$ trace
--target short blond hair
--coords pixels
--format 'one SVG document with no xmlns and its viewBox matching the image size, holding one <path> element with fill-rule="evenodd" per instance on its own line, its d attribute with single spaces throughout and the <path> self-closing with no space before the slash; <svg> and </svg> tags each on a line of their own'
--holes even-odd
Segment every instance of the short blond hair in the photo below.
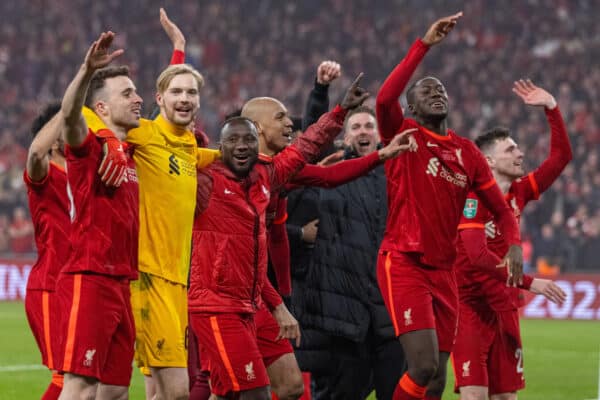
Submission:
<svg viewBox="0 0 600 400">
<path fill-rule="evenodd" d="M 156 88 L 159 93 L 164 93 L 168 87 L 170 83 L 174 77 L 181 74 L 185 74 L 189 73 L 196 79 L 198 86 L 199 91 L 204 85 L 204 79 L 201 73 L 196 70 L 195 68 L 188 64 L 175 64 L 169 66 L 164 70 L 161 73 L 157 79 L 156 84 Z"/>
</svg>

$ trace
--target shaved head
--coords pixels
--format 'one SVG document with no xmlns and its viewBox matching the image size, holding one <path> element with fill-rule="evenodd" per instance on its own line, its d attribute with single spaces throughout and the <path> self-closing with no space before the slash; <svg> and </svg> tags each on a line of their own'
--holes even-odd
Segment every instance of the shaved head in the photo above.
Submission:
<svg viewBox="0 0 600 400">
<path fill-rule="evenodd" d="M 245 103 L 240 114 L 244 117 L 260 123 L 261 119 L 265 119 L 266 116 L 270 116 L 275 108 L 280 108 L 285 109 L 284 105 L 278 100 L 274 98 L 268 97 L 257 97 L 251 99 Z"/>
<path fill-rule="evenodd" d="M 252 120 L 256 125 L 259 137 L 260 152 L 271 156 L 278 153 L 291 143 L 292 131 L 292 122 L 288 115 L 287 109 L 279 100 L 269 97 L 256 97 L 246 102 L 241 111 L 241 116 Z"/>
</svg>

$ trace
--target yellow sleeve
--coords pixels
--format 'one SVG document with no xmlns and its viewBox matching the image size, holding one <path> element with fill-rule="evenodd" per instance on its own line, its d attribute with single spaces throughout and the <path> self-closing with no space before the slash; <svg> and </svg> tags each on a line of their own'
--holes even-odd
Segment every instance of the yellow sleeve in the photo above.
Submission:
<svg viewBox="0 0 600 400">
<path fill-rule="evenodd" d="M 129 130 L 127 134 L 126 141 L 132 145 L 141 146 L 149 142 L 153 135 L 155 131 L 153 121 L 145 119 L 140 119 L 140 123 L 139 127 Z"/>
<path fill-rule="evenodd" d="M 138 146 L 142 145 L 148 142 L 152 136 L 153 132 L 152 121 L 145 119 L 140 119 L 140 126 L 137 128 L 129 130 L 127 134 L 126 141 L 131 144 Z M 82 109 L 82 114 L 84 117 L 89 128 L 95 133 L 102 129 L 107 129 L 106 124 L 89 108 L 84 106 Z"/>
<path fill-rule="evenodd" d="M 106 129 L 106 126 L 102 120 L 89 108 L 84 106 L 82 109 L 82 114 L 85 119 L 89 129 L 90 129 L 95 133 L 101 129 Z"/>
<path fill-rule="evenodd" d="M 202 148 L 198 148 L 197 157 L 197 168 L 199 169 L 204 168 L 215 161 L 221 158 L 221 151 L 217 150 Z"/>
</svg>

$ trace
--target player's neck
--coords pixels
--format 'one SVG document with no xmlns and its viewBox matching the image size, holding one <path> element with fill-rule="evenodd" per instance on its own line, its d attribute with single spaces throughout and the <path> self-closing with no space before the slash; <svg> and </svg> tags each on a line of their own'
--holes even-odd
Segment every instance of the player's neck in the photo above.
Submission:
<svg viewBox="0 0 600 400">
<path fill-rule="evenodd" d="M 53 150 L 50 156 L 50 161 L 58 165 L 62 168 L 64 169 L 66 165 L 66 160 L 63 154 L 58 151 Z"/>
<path fill-rule="evenodd" d="M 508 193 L 509 190 L 512 183 L 513 183 L 513 179 L 510 177 L 499 174 L 495 172 L 494 173 L 494 177 L 502 193 L 504 194 Z"/>
<path fill-rule="evenodd" d="M 262 137 L 263 136 L 259 137 L 259 153 L 268 156 L 272 157 L 276 155 L 278 152 L 270 148 L 262 138 Z"/>
<path fill-rule="evenodd" d="M 447 119 L 445 118 L 441 120 L 432 120 L 417 118 L 417 122 L 422 126 L 427 129 L 439 135 L 444 136 L 448 135 Z"/>
</svg>

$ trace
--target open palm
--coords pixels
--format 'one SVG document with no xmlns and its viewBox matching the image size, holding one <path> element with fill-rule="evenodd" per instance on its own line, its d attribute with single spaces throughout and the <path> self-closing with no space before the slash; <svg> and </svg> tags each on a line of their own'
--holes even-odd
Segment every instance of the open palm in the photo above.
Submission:
<svg viewBox="0 0 600 400">
<path fill-rule="evenodd" d="M 544 106 L 548 108 L 553 108 L 556 103 L 553 96 L 545 90 L 535 85 L 528 79 L 526 80 L 520 80 L 515 82 L 512 90 L 516 94 L 523 100 L 525 104 L 536 106 Z"/>
<path fill-rule="evenodd" d="M 109 49 L 113 41 L 115 34 L 109 31 L 110 32 L 103 32 L 95 42 L 91 46 L 86 56 L 85 63 L 90 70 L 96 70 L 107 66 L 116 58 L 125 52 L 121 49 L 110 52 Z"/>
</svg>

